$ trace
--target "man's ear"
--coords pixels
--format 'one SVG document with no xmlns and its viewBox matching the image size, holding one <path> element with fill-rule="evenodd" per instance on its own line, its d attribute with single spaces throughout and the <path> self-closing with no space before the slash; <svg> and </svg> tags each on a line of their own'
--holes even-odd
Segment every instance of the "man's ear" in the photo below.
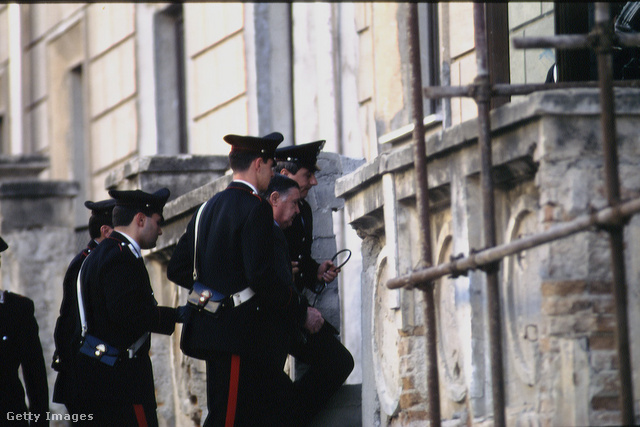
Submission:
<svg viewBox="0 0 640 427">
<path fill-rule="evenodd" d="M 254 159 L 252 163 L 253 168 L 257 171 L 261 166 L 262 162 L 263 164 L 263 160 L 261 157 L 257 157 L 259 158 Z"/>
<path fill-rule="evenodd" d="M 280 199 L 280 195 L 277 191 L 273 191 L 270 195 L 269 198 L 270 204 L 273 206 L 277 206 L 278 203 Z"/>
<path fill-rule="evenodd" d="M 103 225 L 100 227 L 101 237 L 105 238 L 109 237 L 109 236 L 113 230 L 113 228 L 107 225 Z"/>
<path fill-rule="evenodd" d="M 140 212 L 139 212 L 135 215 L 134 219 L 136 223 L 139 227 L 144 227 L 146 219 L 146 215 L 144 213 Z"/>
</svg>

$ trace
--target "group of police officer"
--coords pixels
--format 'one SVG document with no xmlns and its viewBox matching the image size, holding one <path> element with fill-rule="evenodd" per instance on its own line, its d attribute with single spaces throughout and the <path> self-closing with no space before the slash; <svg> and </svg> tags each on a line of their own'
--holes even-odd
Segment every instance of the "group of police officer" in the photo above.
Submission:
<svg viewBox="0 0 640 427">
<path fill-rule="evenodd" d="M 335 330 L 308 301 L 303 288 L 318 290 L 318 283 L 331 283 L 339 272 L 331 260 L 318 263 L 311 257 L 313 217 L 305 197 L 316 183 L 317 157 L 325 141 L 277 149 L 284 137 L 277 132 L 261 137 L 228 135 L 223 138 L 230 146 L 229 161 L 234 177 L 229 186 L 209 200 L 200 214 L 197 246 L 194 250 L 195 214 L 176 247 L 167 268 L 168 279 L 189 290 L 193 285 L 194 256 L 197 251 L 198 280 L 225 298 L 206 334 L 216 344 L 206 357 L 208 414 L 204 426 L 296 426 L 308 424 L 350 374 L 355 364 L 349 351 L 340 343 Z M 52 366 L 58 372 L 52 401 L 64 404 L 77 423 L 95 426 L 153 426 L 158 424 L 153 373 L 149 353 L 151 332 L 172 335 L 177 323 L 195 321 L 192 306 L 166 307 L 157 305 L 141 250 L 153 248 L 162 232 L 163 208 L 171 193 L 165 187 L 155 192 L 109 190 L 111 199 L 95 203 L 88 201 L 84 204 L 92 213 L 89 221 L 90 243 L 71 261 L 63 282 L 63 299 L 54 334 L 56 349 Z M 308 368 L 302 376 L 293 381 L 283 370 L 289 353 Z"/>
</svg>

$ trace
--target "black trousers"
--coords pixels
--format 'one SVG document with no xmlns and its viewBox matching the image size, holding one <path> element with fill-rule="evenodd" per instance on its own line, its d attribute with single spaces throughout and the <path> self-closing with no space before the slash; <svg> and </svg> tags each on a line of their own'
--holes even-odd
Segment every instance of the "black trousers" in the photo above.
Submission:
<svg viewBox="0 0 640 427">
<path fill-rule="evenodd" d="M 326 322 L 317 334 L 308 334 L 306 342 L 296 342 L 293 346 L 290 353 L 294 356 L 297 362 L 302 362 L 306 365 L 306 371 L 295 381 L 294 386 L 296 393 L 302 401 L 303 409 L 306 414 L 306 418 L 310 419 L 322 409 L 329 399 L 342 385 L 354 368 L 354 361 L 352 355 L 332 332 Z"/>
<path fill-rule="evenodd" d="M 204 427 L 221 427 L 229 424 L 237 427 L 252 426 L 303 426 L 306 422 L 293 383 L 289 377 L 283 370 L 281 365 L 266 357 L 233 355 L 229 353 L 216 353 L 207 362 L 207 402 L 209 413 L 204 423 Z"/>
</svg>

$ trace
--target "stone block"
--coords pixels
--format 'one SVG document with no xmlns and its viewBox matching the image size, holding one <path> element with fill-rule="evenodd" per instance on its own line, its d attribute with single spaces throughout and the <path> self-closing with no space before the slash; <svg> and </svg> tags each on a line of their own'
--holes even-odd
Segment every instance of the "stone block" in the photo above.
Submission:
<svg viewBox="0 0 640 427">
<path fill-rule="evenodd" d="M 602 371 L 610 371 L 616 369 L 615 360 L 615 351 L 600 350 L 592 352 L 590 360 L 590 365 L 594 372 L 598 373 Z"/>
<path fill-rule="evenodd" d="M 193 116 L 201 116 L 246 93 L 246 67 L 244 55 L 244 40 L 241 32 L 229 38 L 195 58 L 193 62 L 193 84 L 198 90 L 192 93 L 193 97 Z M 218 67 L 217 64 L 225 64 L 225 67 Z"/>
<path fill-rule="evenodd" d="M 603 371 L 596 374 L 590 384 L 593 391 L 595 390 L 594 396 L 605 396 L 618 395 L 620 388 L 620 382 L 618 373 L 615 371 Z"/>
<path fill-rule="evenodd" d="M 65 4 L 60 3 L 56 4 L 31 4 L 31 15 L 30 31 L 24 31 L 23 36 L 27 45 L 36 40 L 43 38 L 46 33 L 50 32 L 55 25 L 62 21 L 66 20 L 85 5 L 77 3 L 71 3 Z"/>
<path fill-rule="evenodd" d="M 571 336 L 575 330 L 576 324 L 577 323 L 575 318 L 571 316 L 556 316 L 549 319 L 549 331 L 550 335 L 554 335 L 558 336 L 565 335 Z"/>
<path fill-rule="evenodd" d="M 615 335 L 611 332 L 593 332 L 589 338 L 589 345 L 590 349 L 595 350 L 611 350 L 615 348 Z"/>
<path fill-rule="evenodd" d="M 8 9 L 6 6 L 0 10 L 0 63 L 5 63 L 8 61 L 9 49 L 8 43 L 9 37 L 8 38 L 9 31 L 8 26 L 9 22 L 8 13 Z"/>
<path fill-rule="evenodd" d="M 414 391 L 406 392 L 401 393 L 400 398 L 400 408 L 405 409 L 411 408 L 422 403 L 422 398 L 420 394 Z"/>
<path fill-rule="evenodd" d="M 93 117 L 97 116 L 136 93 L 135 44 L 135 39 L 131 38 L 91 63 L 89 69 L 89 81 L 91 82 L 90 113 Z M 136 116 L 132 115 L 129 119 Z"/>
<path fill-rule="evenodd" d="M 94 57 L 102 53 L 121 41 L 135 33 L 135 23 L 134 19 L 135 15 L 135 3 L 100 3 L 90 5 L 87 12 L 88 20 L 89 50 L 89 56 Z"/>
<path fill-rule="evenodd" d="M 121 167 L 110 172 L 105 181 L 105 187 L 110 189 L 114 188 L 122 190 L 143 189 L 141 190 L 151 192 L 166 186 L 171 192 L 169 201 L 200 187 L 224 175 L 228 168 L 228 156 L 210 156 L 185 154 L 176 156 L 155 156 L 137 157 L 126 163 Z"/>
<path fill-rule="evenodd" d="M 613 298 L 599 298 L 593 300 L 593 312 L 601 314 L 614 314 L 616 307 Z"/>
<path fill-rule="evenodd" d="M 402 384 L 402 389 L 406 391 L 415 389 L 414 378 L 413 376 L 405 376 L 401 378 Z"/>
<path fill-rule="evenodd" d="M 43 63 L 47 57 L 46 53 L 47 43 L 41 42 L 35 45 L 26 53 L 24 62 L 26 75 L 32 76 L 31 79 L 31 84 L 25 87 L 25 98 L 28 103 L 32 105 L 47 96 L 47 69 Z"/>
<path fill-rule="evenodd" d="M 0 213 L 1 229 L 3 234 L 24 229 L 51 227 L 58 227 L 69 228 L 73 227 L 73 199 L 77 194 L 79 187 L 78 183 L 49 181 L 45 182 L 33 181 L 24 181 L 20 182 L 10 182 L 0 183 Z"/>
<path fill-rule="evenodd" d="M 570 314 L 573 301 L 568 299 L 558 298 L 545 298 L 542 302 L 541 311 L 543 314 L 551 316 Z"/>
<path fill-rule="evenodd" d="M 516 49 L 510 40 L 509 46 L 510 78 L 511 84 L 520 84 L 525 83 L 526 76 L 525 73 L 525 49 Z M 514 37 L 524 37 L 524 32 L 521 28 L 517 31 L 510 32 L 510 39 Z"/>
<path fill-rule="evenodd" d="M 184 5 L 185 27 L 186 54 L 191 57 L 209 48 L 229 36 L 243 30 L 244 24 L 244 5 L 241 3 L 188 3 Z"/>
<path fill-rule="evenodd" d="M 587 288 L 587 283 L 582 280 L 567 280 L 565 281 L 560 280 L 556 281 L 546 281 L 541 284 L 541 292 L 543 297 L 554 296 L 563 297 L 570 295 L 576 295 L 583 294 Z"/>
<path fill-rule="evenodd" d="M 360 66 L 358 69 L 357 89 L 358 97 L 358 102 L 362 103 L 373 98 L 374 90 L 374 70 L 373 66 Z M 358 38 L 359 46 L 360 64 L 373 64 L 374 59 L 373 52 L 373 48 L 372 31 L 368 30 L 360 33 Z"/>
<path fill-rule="evenodd" d="M 192 124 L 190 130 L 190 143 L 189 152 L 193 154 L 207 154 L 228 155 L 230 147 L 223 139 L 224 135 L 229 134 L 247 135 L 248 132 L 247 97 L 243 95 L 228 103 L 212 111 L 208 111 L 206 115 L 202 116 L 192 116 Z"/>
<path fill-rule="evenodd" d="M 399 414 L 398 419 L 400 425 L 405 426 L 416 426 L 425 425 L 424 423 L 428 422 L 429 418 L 429 412 L 424 410 L 410 410 Z M 448 427 L 452 427 L 452 425 L 448 423 L 442 423 Z M 463 425 L 461 424 L 453 424 L 456 425 Z"/>
<path fill-rule="evenodd" d="M 136 126 L 133 125 L 136 119 L 136 104 L 135 100 L 130 100 L 93 122 L 90 129 L 93 149 L 91 153 L 91 170 L 98 171 L 127 158 L 133 155 L 137 150 L 137 141 Z"/>
<path fill-rule="evenodd" d="M 542 12 L 540 2 L 519 2 L 517 3 L 510 3 L 508 10 L 508 20 L 510 29 L 517 27 L 539 18 Z"/>
<path fill-rule="evenodd" d="M 600 426 L 616 426 L 621 424 L 620 422 L 621 418 L 619 410 L 604 410 L 600 411 L 595 411 L 591 417 L 591 425 Z M 613 403 L 608 403 L 604 406 L 609 406 Z"/>
<path fill-rule="evenodd" d="M 473 3 L 451 2 L 449 5 L 449 14 L 453 19 L 455 24 L 450 26 L 450 31 L 448 35 L 449 43 L 449 49 L 451 58 L 455 58 L 473 49 L 475 45 L 473 18 Z"/>
<path fill-rule="evenodd" d="M 610 411 L 617 411 L 619 407 L 619 398 L 616 394 L 615 396 L 594 396 L 591 400 L 591 406 L 594 411 L 603 411 L 601 410 Z"/>
<path fill-rule="evenodd" d="M 589 292 L 596 295 L 601 294 L 606 294 L 611 295 L 613 288 L 612 283 L 608 281 L 588 281 L 589 288 Z"/>
<path fill-rule="evenodd" d="M 598 332 L 610 331 L 613 332 L 616 327 L 615 311 L 612 309 L 607 315 L 601 315 L 597 316 L 595 325 Z M 612 307 L 613 308 L 613 304 Z"/>
</svg>

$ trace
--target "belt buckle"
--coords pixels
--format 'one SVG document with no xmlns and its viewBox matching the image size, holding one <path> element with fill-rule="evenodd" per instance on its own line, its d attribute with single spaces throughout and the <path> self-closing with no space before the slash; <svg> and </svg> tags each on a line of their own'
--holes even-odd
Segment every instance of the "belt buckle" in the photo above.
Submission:
<svg viewBox="0 0 640 427">
<path fill-rule="evenodd" d="M 232 299 L 234 307 L 237 306 L 238 306 L 243 303 L 240 293 L 237 293 L 232 295 Z"/>
</svg>

